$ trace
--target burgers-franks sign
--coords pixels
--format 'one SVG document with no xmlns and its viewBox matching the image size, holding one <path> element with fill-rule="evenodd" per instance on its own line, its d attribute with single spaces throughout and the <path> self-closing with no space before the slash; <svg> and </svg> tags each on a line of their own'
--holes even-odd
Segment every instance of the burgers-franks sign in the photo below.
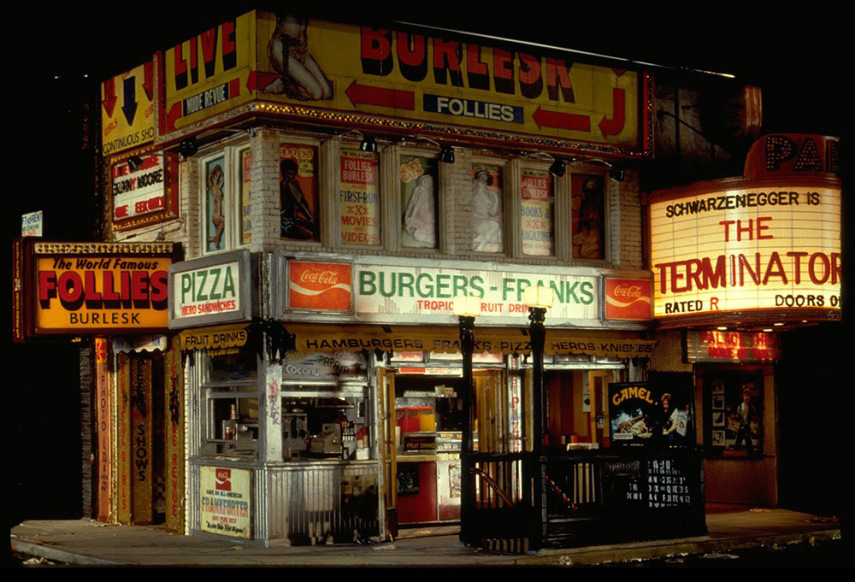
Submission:
<svg viewBox="0 0 855 582">
<path fill-rule="evenodd" d="M 23 268 L 14 275 L 20 282 L 24 297 L 21 303 L 24 308 L 20 337 L 47 334 L 102 334 L 108 332 L 138 332 L 168 329 L 168 269 L 172 261 L 172 244 L 57 243 L 35 242 L 23 247 L 23 259 L 18 263 Z"/>
<path fill-rule="evenodd" d="M 793 180 L 739 180 L 703 183 L 683 190 L 653 193 L 650 206 L 651 264 L 654 274 L 654 317 L 669 318 L 755 310 L 840 312 L 841 258 L 840 220 L 841 216 L 841 190 L 830 182 L 817 185 L 792 185 Z"/>
</svg>

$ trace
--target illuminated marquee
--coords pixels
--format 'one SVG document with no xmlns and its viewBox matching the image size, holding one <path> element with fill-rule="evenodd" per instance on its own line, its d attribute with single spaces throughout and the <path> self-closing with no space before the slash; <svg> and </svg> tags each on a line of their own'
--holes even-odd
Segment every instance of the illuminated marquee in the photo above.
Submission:
<svg viewBox="0 0 855 582">
<path fill-rule="evenodd" d="M 152 154 L 142 156 L 139 160 L 139 165 L 132 165 L 128 160 L 111 165 L 112 184 L 113 220 L 114 229 L 119 230 L 156 222 L 177 216 L 177 186 L 174 178 L 177 176 L 177 159 L 174 155 Z"/>
<path fill-rule="evenodd" d="M 840 238 L 841 193 L 839 188 L 803 186 L 781 187 L 781 183 L 738 181 L 730 188 L 715 183 L 701 192 L 683 196 L 659 197 L 651 201 L 651 263 L 654 274 L 654 310 L 656 318 L 753 310 L 785 310 L 806 308 L 839 311 L 841 271 Z"/>
</svg>

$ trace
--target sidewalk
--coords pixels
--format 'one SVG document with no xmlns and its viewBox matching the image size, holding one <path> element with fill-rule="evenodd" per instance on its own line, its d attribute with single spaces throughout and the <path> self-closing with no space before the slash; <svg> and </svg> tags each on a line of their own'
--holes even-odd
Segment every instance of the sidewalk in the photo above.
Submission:
<svg viewBox="0 0 855 582">
<path fill-rule="evenodd" d="M 11 529 L 12 549 L 18 553 L 42 558 L 56 563 L 88 566 L 207 567 L 371 568 L 546 566 L 579 566 L 649 560 L 672 556 L 734 551 L 738 549 L 781 546 L 798 543 L 811 544 L 841 539 L 843 525 L 837 520 L 781 509 L 743 509 L 707 512 L 708 536 L 557 550 L 544 550 L 526 555 L 490 554 L 462 546 L 458 541 L 456 525 L 402 530 L 400 538 L 392 542 L 363 545 L 347 544 L 308 547 L 287 545 L 283 542 L 273 542 L 266 548 L 240 543 L 235 540 L 180 535 L 167 532 L 163 526 L 122 526 L 86 520 L 27 521 Z"/>
</svg>

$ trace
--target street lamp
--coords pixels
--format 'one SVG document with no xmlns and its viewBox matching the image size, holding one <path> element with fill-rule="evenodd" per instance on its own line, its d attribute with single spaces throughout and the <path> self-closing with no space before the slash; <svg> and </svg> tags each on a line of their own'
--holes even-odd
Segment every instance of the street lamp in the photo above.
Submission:
<svg viewBox="0 0 855 582">
<path fill-rule="evenodd" d="M 461 430 L 461 512 L 459 540 L 463 543 L 467 543 L 471 538 L 472 518 L 475 501 L 474 460 L 470 457 L 473 451 L 472 442 L 472 395 L 473 389 L 472 358 L 474 350 L 474 326 L 475 318 L 479 316 L 481 311 L 481 299 L 473 296 L 456 297 L 454 303 L 454 313 L 458 318 L 459 326 L 460 348 L 463 358 L 463 380 L 462 397 L 463 419 Z"/>
<path fill-rule="evenodd" d="M 538 532 L 533 532 L 538 539 L 531 540 L 538 548 L 543 542 L 547 521 L 547 506 L 545 495 L 544 432 L 544 398 L 543 365 L 546 332 L 544 322 L 546 310 L 552 306 L 554 295 L 552 288 L 540 286 L 531 286 L 525 289 L 524 301 L 529 306 L 530 333 L 533 374 L 532 398 L 533 420 L 533 455 L 534 459 L 533 474 L 533 501 L 540 523 Z"/>
</svg>

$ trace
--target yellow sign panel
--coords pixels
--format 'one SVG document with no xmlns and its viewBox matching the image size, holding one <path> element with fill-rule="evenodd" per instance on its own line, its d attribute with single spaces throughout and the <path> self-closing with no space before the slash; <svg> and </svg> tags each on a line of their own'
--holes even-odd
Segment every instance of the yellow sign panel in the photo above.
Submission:
<svg viewBox="0 0 855 582">
<path fill-rule="evenodd" d="M 642 74 L 576 62 L 564 54 L 540 55 L 526 45 L 509 49 L 493 47 L 477 42 L 443 38 L 392 30 L 361 27 L 258 13 L 258 88 L 260 96 L 342 111 L 373 113 L 424 123 L 449 124 L 526 134 L 539 138 L 546 136 L 636 148 L 642 146 Z"/>
<path fill-rule="evenodd" d="M 248 89 L 250 72 L 255 63 L 254 22 L 255 13 L 248 13 L 210 29 L 166 51 L 164 60 L 165 78 L 166 108 L 161 121 L 161 131 L 168 133 L 194 122 L 206 119 L 248 102 L 251 96 Z"/>
<path fill-rule="evenodd" d="M 412 33 L 303 19 L 264 12 L 253 12 L 221 25 L 167 51 L 165 61 L 166 110 L 163 130 L 167 133 L 253 100 L 274 102 L 282 114 L 327 122 L 346 122 L 358 113 L 364 123 L 382 122 L 387 127 L 407 131 L 447 131 L 448 125 L 464 128 L 462 136 L 483 141 L 500 140 L 509 133 L 539 145 L 586 148 L 592 143 L 625 155 L 649 154 L 652 142 L 646 125 L 651 81 L 645 73 L 580 63 L 563 53 L 540 54 L 527 44 L 504 49 L 473 41 L 450 39 Z"/>
<path fill-rule="evenodd" d="M 168 328 L 168 269 L 172 259 L 163 256 L 60 254 L 38 257 L 35 261 L 35 321 L 37 333 L 99 334 L 109 331 L 146 331 Z"/>
<path fill-rule="evenodd" d="M 108 80 L 101 85 L 102 145 L 102 154 L 106 156 L 147 144 L 154 140 L 154 73 L 153 60 Z"/>
</svg>

